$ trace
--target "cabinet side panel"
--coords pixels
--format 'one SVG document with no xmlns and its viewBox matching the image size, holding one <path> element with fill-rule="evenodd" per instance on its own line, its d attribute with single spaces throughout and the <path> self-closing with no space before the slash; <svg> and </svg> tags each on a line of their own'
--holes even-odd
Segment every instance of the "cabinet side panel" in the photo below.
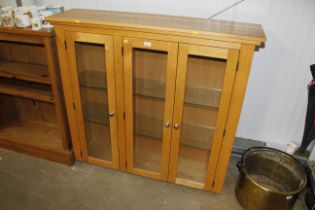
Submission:
<svg viewBox="0 0 315 210">
<path fill-rule="evenodd" d="M 208 170 L 208 175 L 205 186 L 206 191 L 212 189 L 213 180 L 215 172 L 218 162 L 218 157 L 220 153 L 220 148 L 222 143 L 222 139 L 224 135 L 224 131 L 227 120 L 227 117 L 231 100 L 231 95 L 235 77 L 235 74 L 239 57 L 239 51 L 233 50 L 229 50 L 226 70 L 226 74 L 224 80 L 223 90 L 220 102 L 220 109 L 218 113 L 218 117 L 214 135 L 213 143 L 211 149 L 212 155 L 210 156 Z"/>
<path fill-rule="evenodd" d="M 61 26 L 55 26 L 56 40 L 60 68 L 61 78 L 63 89 L 65 99 L 67 114 L 69 122 L 70 129 L 73 147 L 74 149 L 75 158 L 78 160 L 82 160 L 81 151 L 81 146 L 79 140 L 78 131 L 77 127 L 75 114 L 74 109 L 72 90 L 70 74 L 68 66 L 68 59 L 67 53 L 65 47 L 65 39 L 64 28 Z"/>
<path fill-rule="evenodd" d="M 64 103 L 64 99 L 60 82 L 60 70 L 56 53 L 56 49 L 55 38 L 45 38 L 44 42 L 45 48 L 45 53 L 48 66 L 49 74 L 49 75 L 51 79 L 51 86 L 54 98 L 55 104 L 55 109 L 57 120 L 61 134 L 62 137 L 64 150 L 68 150 L 71 149 L 70 146 L 70 142 L 69 131 L 68 122 L 65 110 Z"/>
<path fill-rule="evenodd" d="M 212 190 L 210 191 L 217 192 L 221 192 L 223 187 L 226 173 L 230 158 L 236 132 L 245 94 L 248 79 L 252 62 L 253 55 L 254 51 L 254 46 L 245 44 L 241 46 L 239 61 L 239 65 L 236 73 L 235 80 L 233 87 L 230 105 L 230 109 L 228 113 L 226 128 L 226 132 L 223 140 L 220 153 Z"/>
</svg>

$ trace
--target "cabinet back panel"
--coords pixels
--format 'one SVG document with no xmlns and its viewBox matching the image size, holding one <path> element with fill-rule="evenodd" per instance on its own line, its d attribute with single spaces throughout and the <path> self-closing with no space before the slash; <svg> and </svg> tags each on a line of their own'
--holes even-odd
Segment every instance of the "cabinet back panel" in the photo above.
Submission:
<svg viewBox="0 0 315 210">
<path fill-rule="evenodd" d="M 162 120 L 164 117 L 164 105 L 165 105 L 163 101 L 153 100 L 147 99 L 145 98 L 135 97 L 134 102 L 134 113 L 154 117 Z"/>
<path fill-rule="evenodd" d="M 29 63 L 47 65 L 46 57 L 44 56 L 45 54 L 45 49 L 43 45 L 33 44 L 22 43 L 14 42 L 0 41 L 0 60 L 11 61 L 16 62 Z"/>
<path fill-rule="evenodd" d="M 17 118 L 18 116 L 17 108 L 14 97 L 9 96 L 0 94 L 0 128 L 4 126 L 5 126 L 5 124 Z"/>
<path fill-rule="evenodd" d="M 41 102 L 33 100 L 20 98 L 15 98 L 15 102 L 18 108 L 18 112 L 19 116 L 22 120 L 39 121 L 47 123 L 57 124 L 56 118 L 56 115 L 54 105 L 49 103 Z"/>
<path fill-rule="evenodd" d="M 205 109 L 201 109 L 193 107 L 185 106 L 184 105 L 184 109 L 183 122 L 188 122 L 192 124 L 200 124 L 215 127 L 216 123 L 217 114 L 217 110 Z"/>
<path fill-rule="evenodd" d="M 189 56 L 188 59 L 188 67 L 186 84 L 187 86 L 208 87 L 222 89 L 224 77 L 226 65 L 226 61 L 224 60 L 212 58 L 196 56 Z"/>
<path fill-rule="evenodd" d="M 159 172 L 160 172 L 161 168 L 161 161 L 162 145 L 162 141 L 154 140 L 136 136 L 135 138 L 134 147 L 134 159 L 135 167 L 138 168 L 150 171 Z"/>
<path fill-rule="evenodd" d="M 210 152 L 207 150 L 200 149 L 191 147 L 190 146 L 180 145 L 180 160 L 178 163 L 177 173 L 177 177 L 195 181 L 202 183 L 204 183 L 206 179 L 209 158 Z"/>
<path fill-rule="evenodd" d="M 85 121 L 85 125 L 87 138 L 87 143 L 89 156 L 95 157 L 103 160 L 112 161 L 112 152 L 111 148 L 112 148 L 111 144 L 109 126 L 104 126 L 104 124 L 102 124 L 91 122 Z"/>
<path fill-rule="evenodd" d="M 104 70 L 106 65 L 105 62 L 105 58 L 104 45 L 87 43 L 77 42 L 76 41 L 75 48 L 76 48 L 77 64 L 79 73 L 83 72 L 84 71 L 95 71 L 104 75 L 105 77 Z"/>
<path fill-rule="evenodd" d="M 165 81 L 166 79 L 166 74 L 164 70 L 167 68 L 167 53 L 165 52 L 156 51 L 148 50 L 134 49 L 133 52 L 134 59 L 133 60 L 134 64 L 133 62 L 134 68 L 133 66 L 135 76 L 136 78 L 151 79 L 157 81 Z"/>
<path fill-rule="evenodd" d="M 89 86 L 93 87 L 104 88 L 104 90 L 107 86 L 106 75 L 103 70 L 102 72 L 97 70 L 83 70 L 80 67 L 80 71 L 78 73 L 79 81 L 81 85 Z M 93 69 L 92 67 L 91 69 Z"/>
<path fill-rule="evenodd" d="M 17 97 L 12 96 L 0 95 L 0 126 L 1 130 L 0 135 L 0 139 L 4 139 L 16 142 L 28 144 L 44 148 L 62 151 L 64 150 L 60 130 L 57 124 L 56 119 L 55 109 L 53 104 Z M 5 119 L 2 117 L 6 115 Z"/>
<path fill-rule="evenodd" d="M 80 88 L 81 94 L 81 98 L 85 100 L 81 102 L 97 103 L 108 104 L 108 101 L 107 92 L 106 92 L 103 90 L 95 88 L 82 87 Z"/>
</svg>

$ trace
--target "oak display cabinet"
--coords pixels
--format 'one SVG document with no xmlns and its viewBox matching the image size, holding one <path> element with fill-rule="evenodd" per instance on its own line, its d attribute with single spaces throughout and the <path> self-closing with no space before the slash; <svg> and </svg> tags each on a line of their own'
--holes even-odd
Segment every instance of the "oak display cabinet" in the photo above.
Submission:
<svg viewBox="0 0 315 210">
<path fill-rule="evenodd" d="M 35 32 L 30 29 L 6 28 L 0 28 L 0 147 L 11 149 L 70 165 L 73 161 L 73 154 L 71 146 L 63 96 L 56 53 L 56 49 L 53 31 L 39 31 Z"/>
<path fill-rule="evenodd" d="M 83 10 L 73 9 L 47 19 L 55 25 L 59 57 L 68 115 L 76 159 L 152 178 L 215 192 L 221 192 L 241 110 L 254 50 L 265 42 L 265 35 L 260 25 L 179 17 L 119 12 Z"/>
</svg>

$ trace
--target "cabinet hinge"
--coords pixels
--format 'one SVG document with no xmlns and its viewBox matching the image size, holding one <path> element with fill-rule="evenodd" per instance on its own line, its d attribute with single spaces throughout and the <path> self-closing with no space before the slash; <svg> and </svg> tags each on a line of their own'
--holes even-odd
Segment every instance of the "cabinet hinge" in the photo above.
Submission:
<svg viewBox="0 0 315 210">
<path fill-rule="evenodd" d="M 124 47 L 121 47 L 121 54 L 124 55 Z"/>
<path fill-rule="evenodd" d="M 237 61 L 236 70 L 237 72 L 239 69 L 239 61 Z"/>
<path fill-rule="evenodd" d="M 224 129 L 223 133 L 223 137 L 225 137 L 226 131 L 226 129 Z"/>
<path fill-rule="evenodd" d="M 75 103 L 73 103 L 73 108 L 75 111 Z"/>
<path fill-rule="evenodd" d="M 67 48 L 67 43 L 65 39 L 64 44 L 66 50 Z"/>
<path fill-rule="evenodd" d="M 125 120 L 126 119 L 126 115 L 124 111 L 123 116 L 123 120 Z"/>
</svg>

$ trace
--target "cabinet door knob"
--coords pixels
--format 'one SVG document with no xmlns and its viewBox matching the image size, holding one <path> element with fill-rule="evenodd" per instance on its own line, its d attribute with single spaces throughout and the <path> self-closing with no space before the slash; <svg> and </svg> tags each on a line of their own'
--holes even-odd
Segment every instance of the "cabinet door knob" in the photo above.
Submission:
<svg viewBox="0 0 315 210">
<path fill-rule="evenodd" d="M 179 129 L 180 125 L 177 123 L 174 124 L 174 129 Z"/>
<path fill-rule="evenodd" d="M 112 117 L 113 117 L 115 113 L 112 111 L 110 113 L 109 111 L 109 116 Z"/>
<path fill-rule="evenodd" d="M 170 122 L 168 121 L 165 123 L 165 127 L 168 128 L 170 127 Z"/>
</svg>

